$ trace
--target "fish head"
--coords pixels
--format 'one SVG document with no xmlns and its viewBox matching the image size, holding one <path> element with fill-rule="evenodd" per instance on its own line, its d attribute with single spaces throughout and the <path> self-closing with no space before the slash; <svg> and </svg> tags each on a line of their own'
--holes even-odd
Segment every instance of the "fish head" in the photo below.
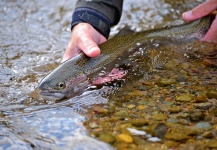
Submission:
<svg viewBox="0 0 217 150">
<path fill-rule="evenodd" d="M 87 76 L 78 68 L 69 68 L 61 66 L 60 66 L 55 69 L 49 74 L 44 78 L 43 78 L 41 82 L 39 83 L 38 88 L 40 90 L 40 94 L 44 99 L 49 100 L 60 100 L 72 97 L 72 96 L 76 96 L 79 92 L 81 92 L 87 87 L 89 83 L 87 79 Z"/>
</svg>

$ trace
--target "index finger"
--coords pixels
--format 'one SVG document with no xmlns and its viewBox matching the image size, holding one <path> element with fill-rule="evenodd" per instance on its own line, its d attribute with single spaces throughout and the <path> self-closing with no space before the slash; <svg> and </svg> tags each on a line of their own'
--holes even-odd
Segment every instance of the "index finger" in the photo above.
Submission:
<svg viewBox="0 0 217 150">
<path fill-rule="evenodd" d="M 199 5 L 190 11 L 183 13 L 182 17 L 184 17 L 182 18 L 188 21 L 192 21 L 205 16 L 209 14 L 215 10 L 217 9 L 217 0 L 209 0 L 204 3 Z"/>
</svg>

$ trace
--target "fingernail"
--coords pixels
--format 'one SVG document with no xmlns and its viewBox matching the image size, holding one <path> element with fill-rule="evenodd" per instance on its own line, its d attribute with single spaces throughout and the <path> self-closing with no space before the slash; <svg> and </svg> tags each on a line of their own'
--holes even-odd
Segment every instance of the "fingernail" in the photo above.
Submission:
<svg viewBox="0 0 217 150">
<path fill-rule="evenodd" d="M 192 17 L 192 11 L 188 11 L 188 12 L 183 13 L 183 16 L 188 18 L 191 17 Z"/>
<path fill-rule="evenodd" d="M 100 51 L 99 52 L 99 48 L 95 47 L 93 47 L 89 49 L 88 54 L 90 57 L 94 57 L 98 56 Z"/>
<path fill-rule="evenodd" d="M 61 60 L 61 64 L 62 63 L 69 59 L 70 58 L 64 58 Z"/>
<path fill-rule="evenodd" d="M 90 53 L 94 52 L 99 48 L 95 47 L 91 47 L 89 50 Z"/>
</svg>

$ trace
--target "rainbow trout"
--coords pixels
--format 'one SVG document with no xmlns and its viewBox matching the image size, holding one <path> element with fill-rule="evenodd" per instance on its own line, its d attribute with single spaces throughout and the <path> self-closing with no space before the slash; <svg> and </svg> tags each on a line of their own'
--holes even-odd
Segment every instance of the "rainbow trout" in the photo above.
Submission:
<svg viewBox="0 0 217 150">
<path fill-rule="evenodd" d="M 82 53 L 66 61 L 61 64 L 44 78 L 43 78 L 38 87 L 40 91 L 40 95 L 46 99 L 53 100 L 58 100 L 67 98 L 75 96 L 80 94 L 85 91 L 95 78 L 97 78 L 101 72 L 110 72 L 113 68 L 117 67 L 117 64 L 124 65 L 124 60 L 134 53 L 138 50 L 140 45 L 144 45 L 152 39 L 152 41 L 158 38 L 163 39 L 174 39 L 177 41 L 186 42 L 202 38 L 205 34 L 209 28 L 213 20 L 211 16 L 207 16 L 193 22 L 181 25 L 171 27 L 167 27 L 139 32 L 130 33 L 117 35 L 111 39 L 106 42 L 99 45 L 101 51 L 101 55 L 95 58 L 91 58 L 87 57 L 84 53 Z"/>
</svg>

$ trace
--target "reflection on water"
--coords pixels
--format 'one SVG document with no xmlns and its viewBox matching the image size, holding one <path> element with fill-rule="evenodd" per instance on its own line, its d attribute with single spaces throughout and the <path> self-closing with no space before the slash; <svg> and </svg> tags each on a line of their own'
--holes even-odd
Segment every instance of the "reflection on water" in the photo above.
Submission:
<svg viewBox="0 0 217 150">
<path fill-rule="evenodd" d="M 0 147 L 3 149 L 52 149 L 60 148 L 77 149 L 112 149 L 112 147 L 91 137 L 87 136 L 88 132 L 82 123 L 89 117 L 86 111 L 92 104 L 107 103 L 107 99 L 103 98 L 94 91 L 66 101 L 56 103 L 45 101 L 38 96 L 36 88 L 39 82 L 49 71 L 58 66 L 67 43 L 70 36 L 70 28 L 71 14 L 74 7 L 74 1 L 40 0 L 34 0 L 30 1 L 24 0 L 9 0 L 5 1 L 0 1 L 0 16 L 1 20 L 0 25 L 0 96 Z M 129 0 L 124 1 L 124 8 L 122 17 L 120 23 L 112 29 L 111 35 L 114 35 L 118 30 L 126 25 L 137 31 L 163 26 L 174 20 L 179 20 L 182 12 L 196 6 L 200 1 L 172 1 L 155 0 L 151 1 L 145 0 L 140 0 L 135 3 Z M 159 64 L 162 64 L 161 54 L 157 55 L 149 53 L 150 58 L 147 65 L 154 69 L 160 68 Z"/>
</svg>

